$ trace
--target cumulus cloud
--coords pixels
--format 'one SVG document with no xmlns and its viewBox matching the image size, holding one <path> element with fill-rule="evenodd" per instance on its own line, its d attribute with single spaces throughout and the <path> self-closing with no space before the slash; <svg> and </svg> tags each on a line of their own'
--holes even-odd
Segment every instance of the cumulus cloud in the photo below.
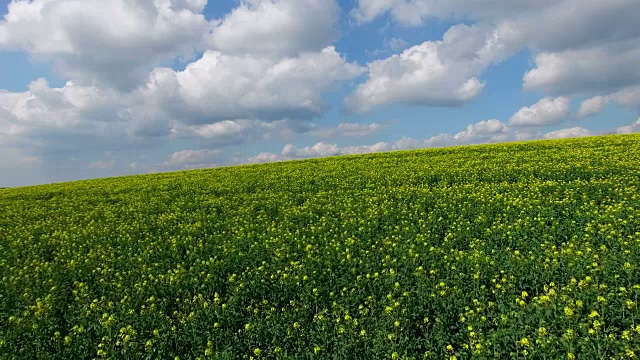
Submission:
<svg viewBox="0 0 640 360">
<path fill-rule="evenodd" d="M 468 125 L 466 129 L 454 135 L 454 139 L 461 142 L 490 141 L 499 141 L 505 139 L 510 129 L 507 125 L 496 119 L 491 119 Z"/>
<path fill-rule="evenodd" d="M 616 133 L 621 134 L 625 134 L 636 133 L 640 132 L 640 118 L 638 118 L 635 122 L 629 125 L 623 126 L 616 129 Z"/>
<path fill-rule="evenodd" d="M 35 60 L 52 62 L 56 70 L 80 85 L 104 85 L 130 90 L 143 80 L 151 67 L 179 56 L 191 56 L 194 49 L 201 43 L 208 24 L 201 12 L 206 4 L 206 0 L 147 0 L 139 1 L 117 0 L 108 1 L 100 0 L 45 0 L 17 1 L 13 0 L 8 6 L 8 12 L 0 23 L 0 49 L 26 50 Z"/>
<path fill-rule="evenodd" d="M 341 148 L 340 153 L 343 154 L 363 154 L 368 153 L 388 151 L 393 149 L 392 145 L 386 142 L 378 142 L 372 145 L 354 146 L 348 146 Z"/>
<path fill-rule="evenodd" d="M 243 143 L 252 142 L 277 140 L 288 141 L 293 139 L 296 134 L 305 133 L 310 131 L 315 127 L 315 123 L 309 121 L 291 120 L 287 119 L 272 121 L 267 121 L 243 119 L 225 120 L 211 124 L 199 125 L 185 125 L 181 123 L 175 123 L 171 130 L 171 134 L 179 138 L 196 138 L 204 142 L 210 146 L 219 146 L 238 145 Z"/>
<path fill-rule="evenodd" d="M 408 44 L 408 42 L 402 39 L 394 37 L 390 38 L 385 38 L 384 43 L 385 47 L 386 47 L 394 51 L 396 51 L 403 50 Z"/>
<path fill-rule="evenodd" d="M 360 154 L 392 150 L 394 145 L 384 142 L 379 142 L 373 145 L 367 146 L 352 146 L 340 147 L 336 144 L 332 144 L 324 142 L 319 142 L 311 146 L 299 148 L 292 144 L 286 144 L 280 154 L 270 153 L 264 152 L 248 159 L 247 162 L 252 163 L 260 163 L 307 158 L 322 157 L 349 154 Z"/>
<path fill-rule="evenodd" d="M 4 125 L 0 132 L 6 134 L 49 133 L 55 129 L 68 133 L 105 135 L 113 130 L 122 133 L 144 136 L 171 135 L 171 128 L 179 128 L 181 123 L 195 126 L 194 133 L 205 138 L 213 138 L 228 134 L 237 134 L 239 130 L 254 126 L 274 134 L 287 129 L 303 129 L 313 117 L 320 115 L 327 108 L 320 95 L 341 81 L 357 76 L 363 69 L 344 60 L 331 46 L 318 53 L 305 53 L 295 58 L 269 59 L 246 57 L 232 57 L 216 52 L 208 52 L 199 60 L 191 64 L 182 72 L 166 68 L 157 68 L 150 74 L 146 84 L 131 94 L 97 86 L 83 86 L 71 81 L 60 88 L 51 88 L 43 78 L 30 83 L 28 91 L 16 93 L 0 90 L 0 120 Z M 295 119 L 299 125 L 289 122 L 289 127 L 277 122 L 283 119 Z M 214 124 L 229 119 L 238 121 Z"/>
<path fill-rule="evenodd" d="M 325 142 L 319 142 L 312 146 L 299 149 L 292 144 L 287 144 L 284 148 L 282 152 L 282 156 L 299 157 L 329 156 L 339 154 L 340 150 L 338 146 L 334 144 L 329 144 Z"/>
<path fill-rule="evenodd" d="M 336 126 L 328 128 L 321 128 L 311 131 L 310 134 L 317 137 L 324 138 L 347 137 L 362 137 L 371 135 L 380 130 L 382 126 L 376 123 L 367 124 L 353 123 L 341 123 Z"/>
<path fill-rule="evenodd" d="M 374 61 L 368 64 L 368 78 L 366 82 L 358 86 L 354 93 L 344 100 L 347 108 L 355 112 L 366 112 L 377 106 L 392 103 L 433 106 L 458 106 L 477 96 L 485 85 L 478 77 L 487 66 L 502 60 L 513 51 L 502 42 L 498 33 L 487 25 L 455 25 L 445 33 L 442 41 L 427 41 L 407 49 L 402 52 L 385 59 Z"/>
<path fill-rule="evenodd" d="M 523 78 L 524 89 L 541 89 L 558 95 L 585 94 L 595 94 L 614 91 L 640 82 L 640 71 L 636 65 L 640 60 L 640 27 L 630 25 L 640 22 L 640 7 L 636 0 L 614 0 L 610 1 L 588 0 L 548 0 L 534 1 L 520 0 L 512 1 L 484 0 L 471 2 L 462 0 L 441 1 L 435 0 L 358 0 L 357 5 L 351 14 L 361 24 L 387 13 L 399 23 L 410 26 L 419 25 L 432 18 L 449 19 L 471 19 L 493 26 L 505 44 L 514 49 L 530 48 L 534 53 L 535 67 L 526 73 Z"/>
<path fill-rule="evenodd" d="M 594 135 L 590 130 L 580 127 L 571 127 L 573 128 L 568 128 L 549 132 L 544 135 L 545 140 L 546 139 L 572 138 L 579 137 L 590 136 Z"/>
<path fill-rule="evenodd" d="M 341 11 L 335 0 L 248 0 L 243 2 L 223 19 L 214 25 L 209 41 L 210 46 L 214 49 L 232 55 L 241 55 L 252 54 L 274 56 L 293 56 L 302 51 L 308 52 L 320 50 L 331 44 L 337 34 L 335 25 Z"/>
<path fill-rule="evenodd" d="M 608 101 L 612 101 L 620 105 L 627 107 L 638 109 L 640 110 L 640 85 L 632 86 L 626 87 L 620 90 L 606 96 Z"/>
<path fill-rule="evenodd" d="M 274 162 L 286 160 L 290 160 L 289 159 L 279 154 L 270 153 L 266 152 L 262 152 L 255 156 L 248 158 L 247 161 L 249 163 L 261 163 Z"/>
<path fill-rule="evenodd" d="M 566 97 L 559 97 L 555 98 L 549 97 L 544 97 L 535 104 L 528 107 L 523 107 L 514 114 L 509 120 L 509 125 L 516 126 L 542 126 L 554 124 L 563 121 L 569 114 L 570 99 Z"/>
<path fill-rule="evenodd" d="M 582 101 L 579 112 L 579 116 L 586 116 L 601 112 L 606 107 L 608 103 L 612 102 L 625 107 L 640 109 L 640 86 L 631 86 L 603 96 L 596 96 L 586 100 Z"/>
<path fill-rule="evenodd" d="M 276 120 L 285 118 L 296 119 L 310 119 L 322 113 L 327 107 L 320 95 L 342 81 L 356 77 L 365 70 L 359 66 L 348 62 L 331 46 L 319 52 L 303 53 L 298 56 L 279 59 L 244 56 L 234 56 L 214 51 L 206 51 L 202 58 L 190 64 L 182 72 L 166 68 L 157 68 L 151 74 L 145 87 L 137 96 L 141 97 L 147 108 L 153 110 L 160 109 L 171 117 L 192 125 L 216 122 L 227 119 L 251 119 Z"/>
<path fill-rule="evenodd" d="M 95 87 L 85 87 L 69 82 L 62 88 L 50 88 L 45 80 L 41 78 L 32 82 L 26 92 L 14 93 L 0 90 L 0 138 L 4 138 L 4 143 L 18 146 L 29 147 L 31 151 L 43 153 L 54 148 L 58 150 L 82 147 L 95 142 L 97 138 L 120 131 L 122 123 L 118 115 L 118 110 L 121 99 L 116 92 Z"/>
<path fill-rule="evenodd" d="M 498 0 L 482 0 L 478 1 L 454 0 L 445 1 L 433 0 L 358 0 L 357 5 L 351 12 L 351 16 L 359 23 L 366 23 L 386 13 L 390 13 L 395 20 L 404 25 L 413 26 L 419 25 L 429 18 L 447 18 L 452 17 L 461 18 L 467 16 L 482 20 L 489 20 L 515 13 L 527 13 L 540 7 L 555 2 L 551 0 L 539 0 L 534 3 L 526 0 L 517 0 L 505 2 Z"/>
<path fill-rule="evenodd" d="M 173 153 L 167 161 L 163 165 L 168 168 L 177 167 L 185 167 L 201 165 L 214 160 L 218 158 L 222 153 L 222 151 L 218 149 L 202 149 L 198 150 L 184 150 Z"/>
<path fill-rule="evenodd" d="M 640 59 L 640 39 L 630 43 L 626 42 L 617 49 L 609 44 L 594 48 L 565 50 L 561 52 L 541 53 L 535 56 L 535 68 L 525 73 L 523 80 L 524 89 L 532 89 L 541 88 L 548 92 L 569 94 L 581 93 L 605 92 L 640 83 L 640 71 L 635 65 Z"/>
<path fill-rule="evenodd" d="M 600 112 L 604 109 L 607 104 L 608 100 L 606 97 L 601 96 L 597 96 L 592 98 L 585 100 L 581 102 L 579 111 L 578 116 L 583 117 L 595 114 Z"/>
</svg>

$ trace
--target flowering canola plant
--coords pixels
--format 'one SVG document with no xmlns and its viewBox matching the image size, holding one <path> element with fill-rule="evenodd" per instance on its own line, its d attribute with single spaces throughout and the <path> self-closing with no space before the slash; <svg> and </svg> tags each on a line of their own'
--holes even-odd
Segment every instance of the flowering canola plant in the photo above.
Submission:
<svg viewBox="0 0 640 360">
<path fill-rule="evenodd" d="M 640 355 L 640 135 L 614 135 L 588 138 L 405 151 L 94 180 L 1 190 L 0 204 L 0 358 L 49 359 L 227 359 L 298 358 L 390 359 L 543 358 L 555 359 L 632 358 Z"/>
</svg>

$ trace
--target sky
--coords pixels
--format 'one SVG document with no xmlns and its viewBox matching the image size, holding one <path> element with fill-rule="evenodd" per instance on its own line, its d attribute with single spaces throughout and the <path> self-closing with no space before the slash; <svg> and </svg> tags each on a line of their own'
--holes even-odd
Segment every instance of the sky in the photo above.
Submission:
<svg viewBox="0 0 640 360">
<path fill-rule="evenodd" d="M 106 177 L 360 153 L 484 143 L 640 132 L 640 26 L 640 2 L 636 0 L 448 0 L 10 0 L 0 1 L 0 188 Z"/>
</svg>

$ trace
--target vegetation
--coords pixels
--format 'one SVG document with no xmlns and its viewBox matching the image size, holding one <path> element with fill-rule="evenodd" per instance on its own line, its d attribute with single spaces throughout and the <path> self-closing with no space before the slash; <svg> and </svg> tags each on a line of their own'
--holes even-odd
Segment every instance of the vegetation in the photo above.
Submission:
<svg viewBox="0 0 640 360">
<path fill-rule="evenodd" d="M 382 153 L 106 179 L 3 190 L 0 200 L 0 358 L 51 359 L 110 358 L 114 359 L 301 358 L 397 359 L 414 358 L 541 358 L 554 359 L 629 358 L 640 355 L 640 313 L 638 306 L 640 291 L 640 134 Z"/>
</svg>

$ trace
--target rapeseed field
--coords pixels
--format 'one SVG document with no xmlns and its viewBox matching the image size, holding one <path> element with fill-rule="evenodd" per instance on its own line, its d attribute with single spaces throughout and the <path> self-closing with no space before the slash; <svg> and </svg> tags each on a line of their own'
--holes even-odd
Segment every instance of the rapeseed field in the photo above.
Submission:
<svg viewBox="0 0 640 360">
<path fill-rule="evenodd" d="M 0 201 L 0 359 L 295 359 L 318 358 L 359 359 L 629 359 L 640 356 L 640 135 L 613 135 L 597 137 L 405 151 L 104 179 L 1 190 Z"/>
</svg>

